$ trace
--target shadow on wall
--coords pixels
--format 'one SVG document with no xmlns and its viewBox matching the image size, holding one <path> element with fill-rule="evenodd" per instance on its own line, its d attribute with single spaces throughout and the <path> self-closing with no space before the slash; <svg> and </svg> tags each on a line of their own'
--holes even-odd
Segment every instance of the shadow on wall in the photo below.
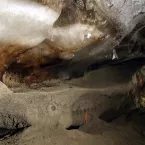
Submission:
<svg viewBox="0 0 145 145">
<path fill-rule="evenodd" d="M 112 92 L 112 90 L 109 91 L 96 94 L 92 92 L 93 93 L 88 93 L 82 96 L 71 106 L 72 120 L 72 124 L 65 129 L 69 130 L 78 129 L 81 131 L 86 132 L 92 134 L 98 134 L 106 128 L 100 128 L 97 124 L 99 125 L 101 121 L 99 118 L 100 114 L 105 111 L 105 110 L 113 107 L 116 108 L 116 104 L 120 104 L 120 101 L 123 99 L 127 92 L 125 91 L 127 90 L 120 92 Z"/>
</svg>

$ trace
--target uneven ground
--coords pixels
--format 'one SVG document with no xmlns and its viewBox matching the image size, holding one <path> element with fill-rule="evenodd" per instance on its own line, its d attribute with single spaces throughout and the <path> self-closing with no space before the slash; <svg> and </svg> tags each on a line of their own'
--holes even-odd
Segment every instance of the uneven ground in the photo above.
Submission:
<svg viewBox="0 0 145 145">
<path fill-rule="evenodd" d="M 98 144 L 103 145 L 123 145 L 121 144 L 128 145 L 143 145 L 145 144 L 144 142 L 145 140 L 130 127 L 126 124 L 116 124 L 118 125 L 111 124 L 107 124 L 98 121 L 95 126 L 96 132 L 97 133 L 91 134 L 76 130 L 68 131 L 56 128 L 52 129 L 45 127 L 41 128 L 43 127 L 30 128 L 26 130 L 21 134 L 16 137 L 13 137 L 12 139 L 2 142 L 1 144 L 5 144 L 32 145 L 58 145 L 94 145 Z"/>
<path fill-rule="evenodd" d="M 17 108 L 21 108 L 19 111 L 14 109 L 16 114 L 20 111 L 31 124 L 31 126 L 20 133 L 0 142 L 1 145 L 33 145 L 90 145 L 97 145 L 95 144 L 104 145 L 145 145 L 145 140 L 141 133 L 140 126 L 135 123 L 126 121 L 124 116 L 122 116 L 116 120 L 110 123 L 107 123 L 99 119 L 98 116 L 105 110 L 119 103 L 123 96 L 127 94 L 131 86 L 129 82 L 133 73 L 136 69 L 135 64 L 133 68 L 130 62 L 129 64 L 122 65 L 114 67 L 103 68 L 99 70 L 89 73 L 85 77 L 66 82 L 59 81 L 56 86 L 54 81 L 52 87 L 46 87 L 42 86 L 39 90 L 36 86 L 32 89 L 21 87 L 13 89 L 16 92 L 8 97 L 6 95 L 1 97 L 1 102 L 9 102 L 15 105 L 9 105 L 4 109 L 7 111 L 12 107 L 18 106 L 19 102 L 24 102 Z M 89 112 L 88 119 L 83 126 L 76 130 L 66 130 L 66 127 L 69 127 L 73 121 L 77 124 L 77 119 L 83 121 L 85 112 L 85 108 Z M 55 109 L 47 112 L 46 109 L 55 105 Z M 0 104 L 0 110 L 7 104 Z M 63 115 L 67 112 L 70 115 Z M 50 97 L 52 102 L 49 102 Z M 13 99 L 14 102 L 9 100 Z M 62 109 L 64 111 L 59 111 Z"/>
</svg>

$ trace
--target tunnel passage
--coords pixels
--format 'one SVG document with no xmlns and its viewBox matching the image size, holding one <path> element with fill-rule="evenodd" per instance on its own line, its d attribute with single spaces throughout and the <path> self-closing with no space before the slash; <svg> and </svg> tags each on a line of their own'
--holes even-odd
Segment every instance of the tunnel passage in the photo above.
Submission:
<svg viewBox="0 0 145 145">
<path fill-rule="evenodd" d="M 111 85 L 107 82 L 110 81 L 114 85 L 116 83 L 125 83 L 131 80 L 132 75 L 145 63 L 144 54 L 144 44 L 142 40 L 144 40 L 144 26 L 143 28 L 144 23 L 139 25 L 119 43 L 119 45 L 114 48 L 111 41 L 105 45 L 106 39 L 108 36 L 104 34 L 103 27 L 112 29 L 104 23 L 101 28 L 99 27 L 96 31 L 90 30 L 97 33 L 97 37 L 95 36 L 88 41 L 80 44 L 78 43 L 80 39 L 73 39 L 75 35 L 67 35 L 63 38 L 72 38 L 72 42 L 68 39 L 67 44 L 63 45 L 66 43 L 63 39 L 58 40 L 65 34 L 69 34 L 66 30 L 78 30 L 77 32 L 83 32 L 87 29 L 92 28 L 91 26 L 80 24 L 72 25 L 65 30 L 61 28 L 64 22 L 63 18 L 65 17 L 67 10 L 75 12 L 72 8 L 72 11 L 67 6 L 61 14 L 60 21 L 55 23 L 55 29 L 53 32 L 54 35 L 60 32 L 60 37 L 56 37 L 56 44 L 46 40 L 41 43 L 35 47 L 29 48 L 23 52 L 19 51 L 19 47 L 16 51 L 3 51 L 6 53 L 1 53 L 2 65 L 6 70 L 3 76 L 3 81 L 7 86 L 20 87 L 20 84 L 27 84 L 28 86 L 32 83 L 42 83 L 43 81 L 55 79 L 61 80 L 62 79 L 68 79 L 73 84 L 72 80 L 76 78 L 84 77 L 96 70 L 100 71 L 100 74 L 98 74 L 98 78 L 94 76 L 90 81 L 87 77 L 86 80 L 82 80 L 77 84 L 74 83 L 74 85 L 83 87 L 88 87 L 92 89 L 97 87 L 104 88 L 108 85 Z M 81 109 L 72 110 L 72 117 L 74 117 L 74 124 L 73 123 L 65 129 L 70 131 L 75 130 L 80 130 L 92 134 L 97 134 L 97 126 L 95 131 L 91 129 L 87 125 L 83 126 L 84 124 L 83 115 L 87 112 L 97 112 L 96 108 L 90 107 L 92 108 Z M 1 134 L 0 137 L 5 138 L 5 136 L 9 136 L 14 135 L 18 133 L 22 133 L 27 127 L 27 123 L 26 126 L 21 128 L 15 129 L 0 129 Z M 109 122 L 116 119 L 124 113 L 117 112 L 117 114 L 114 113 L 114 118 L 108 121 Z M 76 47 L 78 51 L 81 47 L 85 48 L 86 52 L 80 51 L 80 54 L 76 55 L 75 54 Z M 89 17 L 92 13 L 92 17 L 96 17 L 91 9 L 88 13 Z M 70 23 L 80 20 L 80 17 L 74 21 L 70 18 L 69 24 Z M 85 37 L 87 38 L 91 37 L 91 33 L 86 33 Z M 88 48 L 87 43 L 93 44 L 93 48 Z M 99 116 L 97 116 L 93 123 L 97 123 Z M 105 72 L 105 70 L 108 75 L 108 81 L 106 75 L 102 72 Z M 78 115 L 83 114 L 80 121 Z M 115 60 L 113 58 L 114 53 L 115 51 L 116 55 Z M 81 25 L 82 27 L 82 31 L 79 31 Z M 102 23 L 106 21 L 101 19 Z M 87 80 L 90 84 L 87 86 Z M 118 107 L 118 103 L 115 107 L 115 109 Z M 93 22 L 90 20 L 89 25 Z M 110 69 L 110 73 L 106 71 Z M 103 120 L 103 116 L 99 118 Z M 75 123 L 76 119 L 79 123 Z M 17 123 L 16 127 L 20 125 Z M 106 114 L 110 117 L 109 113 Z M 61 47 L 65 45 L 65 48 Z M 144 120 L 141 117 L 140 120 Z M 90 95 L 87 96 L 89 99 Z M 80 106 L 83 108 L 84 105 Z M 82 98 L 83 102 L 85 100 Z M 71 16 L 74 18 L 74 15 Z M 106 86 L 103 84 L 106 83 Z M 86 21 L 88 22 L 88 18 Z M 114 36 L 111 32 L 112 36 Z M 100 104 L 100 106 L 104 103 Z M 106 107 L 104 104 L 104 108 Z M 102 111 L 100 114 L 104 112 Z M 132 113 L 130 116 L 132 117 Z"/>
</svg>

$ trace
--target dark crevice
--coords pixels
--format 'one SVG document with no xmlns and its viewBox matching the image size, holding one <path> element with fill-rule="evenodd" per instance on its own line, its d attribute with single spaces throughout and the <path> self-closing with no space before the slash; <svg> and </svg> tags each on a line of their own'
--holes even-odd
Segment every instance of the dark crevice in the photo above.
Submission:
<svg viewBox="0 0 145 145">
<path fill-rule="evenodd" d="M 20 133 L 24 131 L 24 129 L 27 129 L 25 128 L 11 129 L 4 128 L 0 128 L 0 140 L 4 140 L 9 138 Z"/>
<path fill-rule="evenodd" d="M 65 129 L 70 130 L 76 130 L 80 128 L 82 126 L 80 125 L 72 125 L 67 128 Z"/>
</svg>

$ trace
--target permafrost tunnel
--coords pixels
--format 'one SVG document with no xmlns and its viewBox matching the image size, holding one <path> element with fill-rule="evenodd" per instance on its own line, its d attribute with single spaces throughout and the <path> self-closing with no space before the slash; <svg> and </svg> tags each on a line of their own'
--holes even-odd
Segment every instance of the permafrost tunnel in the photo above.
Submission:
<svg viewBox="0 0 145 145">
<path fill-rule="evenodd" d="M 145 47 L 145 0 L 0 0 L 0 145 L 98 145 L 145 145 Z"/>
</svg>

